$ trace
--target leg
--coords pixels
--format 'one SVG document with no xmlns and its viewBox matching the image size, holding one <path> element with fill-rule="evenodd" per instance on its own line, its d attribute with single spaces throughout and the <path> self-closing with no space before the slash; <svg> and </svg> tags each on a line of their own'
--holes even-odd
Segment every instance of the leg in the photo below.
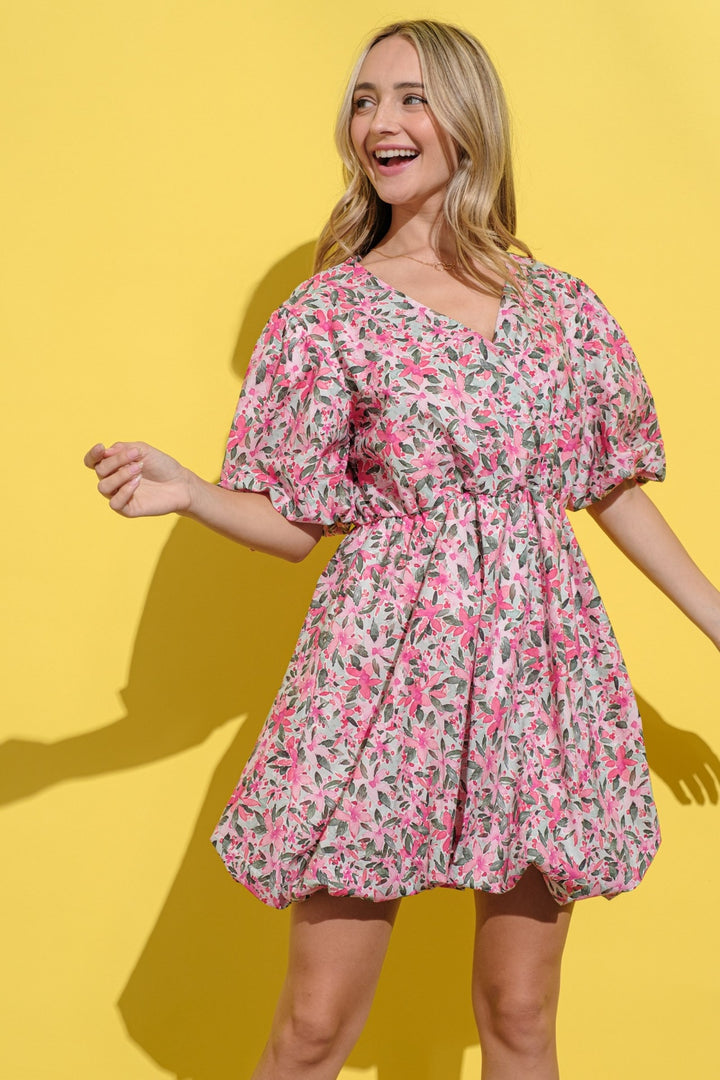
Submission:
<svg viewBox="0 0 720 1080">
<path fill-rule="evenodd" d="M 561 906 L 551 896 L 540 873 L 531 867 L 512 891 L 501 895 L 476 892 L 477 922 L 473 969 L 473 1002 L 482 1050 L 482 1080 L 559 1080 L 555 1037 L 555 1024 L 560 982 L 561 957 L 569 926 L 572 904 Z"/>
<path fill-rule="evenodd" d="M 266 1047 L 251 1080 L 334 1080 L 360 1034 L 368 1015 L 400 900 L 378 902 L 348 897 L 332 897 L 324 890 L 293 906 L 288 968 Z"/>
</svg>

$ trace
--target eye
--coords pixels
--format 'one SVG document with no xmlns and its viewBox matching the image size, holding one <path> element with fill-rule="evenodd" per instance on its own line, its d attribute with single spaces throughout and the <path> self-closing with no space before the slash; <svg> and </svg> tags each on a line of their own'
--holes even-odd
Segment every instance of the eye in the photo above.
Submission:
<svg viewBox="0 0 720 1080">
<path fill-rule="evenodd" d="M 353 104 L 352 107 L 354 112 L 362 111 L 372 106 L 373 102 L 369 97 L 362 97 L 362 96 L 353 100 Z"/>
<path fill-rule="evenodd" d="M 427 100 L 421 96 L 416 94 L 407 94 L 403 100 L 404 105 L 423 105 L 427 104 Z"/>
</svg>

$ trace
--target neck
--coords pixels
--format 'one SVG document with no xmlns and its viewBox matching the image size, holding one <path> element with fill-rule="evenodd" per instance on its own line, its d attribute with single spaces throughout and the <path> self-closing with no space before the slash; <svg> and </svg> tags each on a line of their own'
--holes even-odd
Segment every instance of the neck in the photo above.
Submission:
<svg viewBox="0 0 720 1080">
<path fill-rule="evenodd" d="M 381 243 L 383 248 L 390 246 L 395 253 L 425 253 L 451 262 L 455 256 L 455 245 L 453 237 L 443 221 L 441 212 L 413 211 L 406 207 L 392 207 L 392 217 L 390 226 Z"/>
</svg>

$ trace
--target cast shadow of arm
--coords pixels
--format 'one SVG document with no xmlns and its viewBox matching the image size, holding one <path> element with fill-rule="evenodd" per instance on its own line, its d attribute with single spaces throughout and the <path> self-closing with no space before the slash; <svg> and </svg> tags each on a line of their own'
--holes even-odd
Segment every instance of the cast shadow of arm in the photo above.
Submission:
<svg viewBox="0 0 720 1080">
<path fill-rule="evenodd" d="M 187 520 L 179 520 L 164 547 L 150 586 L 133 650 L 127 687 L 120 692 L 125 714 L 95 729 L 49 743 L 12 738 L 0 747 L 0 803 L 13 803 L 64 781 L 129 769 L 171 756 L 202 742 L 215 728 L 244 713 L 270 703 L 272 686 L 279 682 L 303 613 L 304 598 L 333 549 L 326 541 L 299 567 L 245 551 Z M 241 376 L 267 317 L 311 271 L 314 244 L 308 243 L 292 252 L 269 271 L 257 287 L 244 314 L 232 366 Z"/>
<path fill-rule="evenodd" d="M 0 804 L 16 802 L 64 781 L 132 768 L 176 754 L 202 742 L 215 728 L 242 714 L 269 707 L 273 687 L 279 684 L 315 579 L 333 549 L 325 542 L 299 567 L 243 551 L 191 522 L 182 520 L 176 525 L 162 553 L 150 587 L 134 647 L 128 686 L 120 693 L 127 712 L 115 721 L 91 731 L 51 743 L 12 739 L 0 746 Z M 682 805 L 719 803 L 720 758 L 697 733 L 674 727 L 638 694 L 649 765 Z"/>
<path fill-rule="evenodd" d="M 174 528 L 162 552 L 150 586 L 133 649 L 128 685 L 119 693 L 126 710 L 122 716 L 94 730 L 49 743 L 10 740 L 0 747 L 0 803 L 14 802 L 65 781 L 129 769 L 172 756 L 203 742 L 214 729 L 243 714 L 268 708 L 290 654 L 314 581 L 333 547 L 323 542 L 300 567 L 235 548 L 230 542 L 189 521 L 181 520 Z"/>
</svg>

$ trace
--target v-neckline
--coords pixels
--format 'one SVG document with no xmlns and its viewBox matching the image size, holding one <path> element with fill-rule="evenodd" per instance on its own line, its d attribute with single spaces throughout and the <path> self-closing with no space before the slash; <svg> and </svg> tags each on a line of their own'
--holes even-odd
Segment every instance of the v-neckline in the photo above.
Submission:
<svg viewBox="0 0 720 1080">
<path fill-rule="evenodd" d="M 421 302 L 380 278 L 361 262 L 361 256 L 355 255 L 348 260 L 356 270 L 361 270 L 381 291 L 393 293 L 406 303 L 411 305 L 434 320 L 440 320 L 466 334 L 470 334 L 478 338 L 488 347 L 496 348 L 499 344 L 500 333 L 504 319 L 511 297 L 511 289 L 509 281 L 504 282 L 500 298 L 498 311 L 493 332 L 492 339 L 488 337 L 480 331 L 468 326 L 460 321 Z"/>
</svg>

